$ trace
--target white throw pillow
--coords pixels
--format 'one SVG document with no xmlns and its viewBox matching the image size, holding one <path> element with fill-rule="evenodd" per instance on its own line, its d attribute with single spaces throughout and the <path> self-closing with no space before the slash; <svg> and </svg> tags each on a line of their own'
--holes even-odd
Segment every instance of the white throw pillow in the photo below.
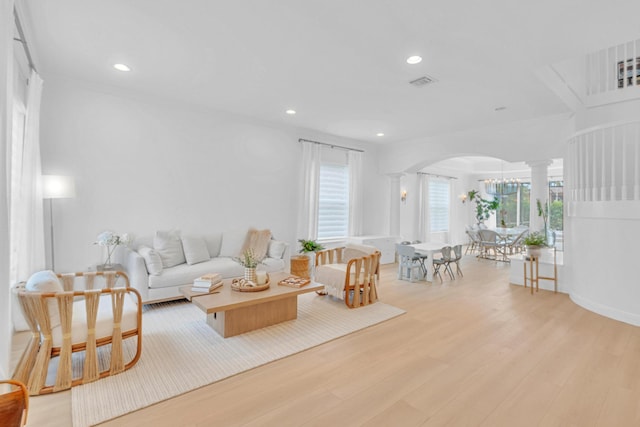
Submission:
<svg viewBox="0 0 640 427">
<path fill-rule="evenodd" d="M 240 256 L 242 247 L 244 243 L 247 232 L 246 230 L 244 231 L 238 231 L 224 232 L 222 238 L 222 242 L 219 256 L 224 257 L 236 257 Z"/>
<path fill-rule="evenodd" d="M 152 275 L 158 275 L 162 272 L 163 268 L 162 261 L 158 253 L 151 248 L 146 246 L 142 246 L 138 248 L 138 254 L 143 257 L 148 273 Z"/>
<path fill-rule="evenodd" d="M 269 241 L 269 246 L 267 254 L 268 257 L 271 258 L 281 259 L 283 256 L 284 252 L 286 248 L 286 243 L 281 241 L 273 240 Z"/>
<path fill-rule="evenodd" d="M 210 260 L 210 255 L 207 248 L 207 245 L 204 239 L 200 237 L 182 237 L 182 243 L 186 261 L 190 265 L 191 265 Z"/>
<path fill-rule="evenodd" d="M 169 268 L 186 262 L 185 256 L 183 250 L 179 232 L 174 230 L 175 231 L 157 231 L 154 240 L 154 248 L 160 257 L 164 268 Z"/>
<path fill-rule="evenodd" d="M 26 290 L 31 292 L 52 293 L 63 292 L 64 290 L 63 286 L 56 274 L 50 270 L 36 272 L 29 278 L 25 286 Z M 50 327 L 54 328 L 60 325 L 60 315 L 56 298 L 47 298 L 47 302 L 50 321 Z"/>
</svg>

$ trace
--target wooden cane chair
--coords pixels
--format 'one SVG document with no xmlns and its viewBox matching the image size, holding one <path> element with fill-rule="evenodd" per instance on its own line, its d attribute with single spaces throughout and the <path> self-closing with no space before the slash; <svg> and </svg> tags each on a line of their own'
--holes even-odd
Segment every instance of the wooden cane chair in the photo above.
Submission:
<svg viewBox="0 0 640 427">
<path fill-rule="evenodd" d="M 20 427 L 26 425 L 29 405 L 29 394 L 27 388 L 22 382 L 10 379 L 5 380 L 0 380 L 0 385 L 3 384 L 10 388 L 8 392 L 0 394 L 0 425 L 6 427 Z"/>
<path fill-rule="evenodd" d="M 323 250 L 316 253 L 315 282 L 325 285 L 325 291 L 332 296 L 342 299 L 349 308 L 355 308 L 374 303 L 378 300 L 377 285 L 379 278 L 379 267 L 380 253 L 376 248 L 363 245 L 350 245 L 343 247 Z"/>
<path fill-rule="evenodd" d="M 127 275 L 120 271 L 82 273 L 57 274 L 63 285 L 61 291 L 43 292 L 25 290 L 17 293 L 32 336 L 13 374 L 13 378 L 26 384 L 30 395 L 46 394 L 68 389 L 77 385 L 92 382 L 110 375 L 118 374 L 132 367 L 140 357 L 142 346 L 142 301 L 138 291 L 130 287 Z M 72 353 L 85 352 L 82 376 L 73 378 Z M 136 338 L 136 353 L 127 363 L 124 359 L 123 340 Z M 101 366 L 98 349 L 109 344 L 112 346 L 102 351 L 108 351 L 109 366 Z M 50 366 L 57 368 L 54 384 L 46 384 Z M 82 277 L 86 290 L 75 291 L 75 281 Z M 104 279 L 106 287 L 94 289 L 95 278 Z M 124 286 L 115 285 L 121 280 Z M 49 362 L 57 358 L 57 364 Z"/>
</svg>

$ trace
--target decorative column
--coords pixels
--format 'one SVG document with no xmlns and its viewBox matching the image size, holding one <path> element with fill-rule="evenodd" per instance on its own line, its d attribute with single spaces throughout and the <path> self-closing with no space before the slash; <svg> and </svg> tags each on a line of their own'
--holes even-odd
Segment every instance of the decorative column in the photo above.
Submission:
<svg viewBox="0 0 640 427">
<path fill-rule="evenodd" d="M 389 234 L 392 236 L 400 236 L 400 205 L 401 181 L 402 173 L 394 173 L 392 174 L 388 174 L 390 186 L 389 184 L 390 192 L 389 196 L 390 216 L 390 221 Z"/>
<path fill-rule="evenodd" d="M 548 167 L 552 164 L 552 160 L 544 160 L 540 161 L 529 161 L 525 163 L 531 168 L 530 212 L 530 222 L 529 229 L 532 231 L 544 231 L 544 222 L 542 217 L 538 216 L 537 201 L 538 199 L 543 205 L 549 199 L 548 180 Z"/>
</svg>

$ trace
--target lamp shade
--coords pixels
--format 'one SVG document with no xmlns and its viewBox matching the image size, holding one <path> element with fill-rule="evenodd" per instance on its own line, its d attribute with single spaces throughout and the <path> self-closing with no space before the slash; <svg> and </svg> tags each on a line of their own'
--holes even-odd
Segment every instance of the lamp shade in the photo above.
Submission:
<svg viewBox="0 0 640 427">
<path fill-rule="evenodd" d="M 51 175 L 42 175 L 43 193 L 43 198 L 46 199 L 69 198 L 75 198 L 75 186 L 73 177 L 69 176 Z"/>
</svg>

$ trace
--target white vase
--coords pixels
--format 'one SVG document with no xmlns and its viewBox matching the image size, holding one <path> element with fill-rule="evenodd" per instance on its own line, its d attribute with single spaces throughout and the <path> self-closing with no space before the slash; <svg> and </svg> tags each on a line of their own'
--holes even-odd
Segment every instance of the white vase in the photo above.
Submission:
<svg viewBox="0 0 640 427">
<path fill-rule="evenodd" d="M 244 278 L 255 283 L 257 283 L 256 267 L 253 268 L 245 267 L 244 272 Z"/>
</svg>

